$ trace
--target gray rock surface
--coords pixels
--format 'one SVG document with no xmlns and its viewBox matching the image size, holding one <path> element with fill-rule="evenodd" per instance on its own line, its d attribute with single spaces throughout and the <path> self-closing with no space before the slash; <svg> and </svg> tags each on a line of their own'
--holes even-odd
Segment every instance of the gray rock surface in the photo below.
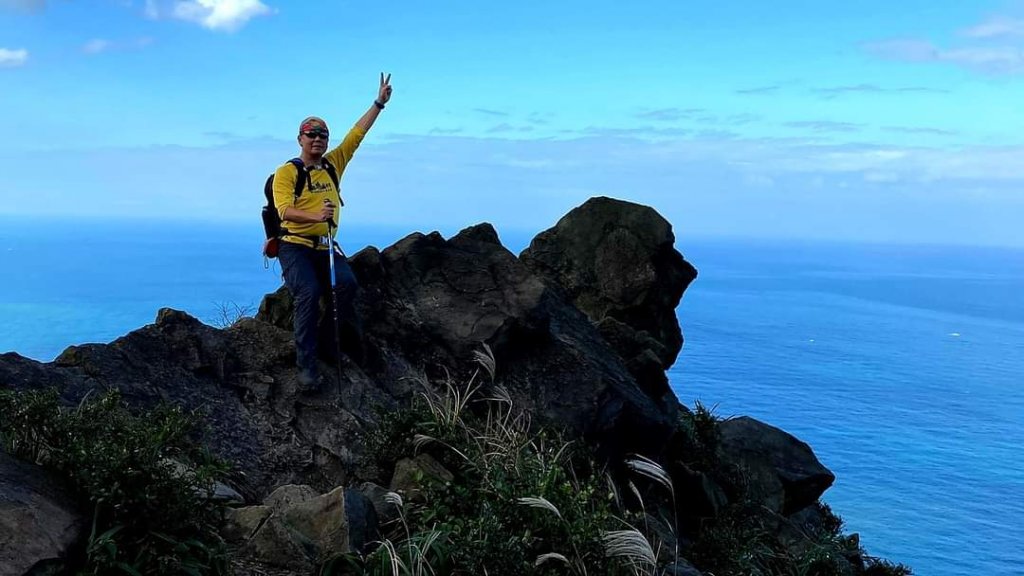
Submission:
<svg viewBox="0 0 1024 576">
<path fill-rule="evenodd" d="M 265 565 L 308 573 L 325 560 L 352 550 L 349 536 L 346 489 L 341 486 L 325 494 L 319 494 L 310 487 L 290 485 L 277 489 L 260 505 L 228 510 L 221 536 L 236 550 L 235 555 L 253 559 Z"/>
<path fill-rule="evenodd" d="M 20 576 L 34 569 L 41 570 L 45 566 L 59 566 L 71 549 L 85 537 L 88 526 L 76 504 L 66 493 L 65 487 L 50 474 L 40 467 L 17 459 L 0 450 L 0 576 Z"/>
<path fill-rule="evenodd" d="M 281 517 L 292 530 L 302 535 L 305 541 L 312 542 L 316 550 L 311 559 L 316 563 L 322 562 L 333 556 L 350 551 L 344 487 L 339 487 L 327 493 L 306 501 L 295 504 L 281 511 Z"/>
<path fill-rule="evenodd" d="M 539 234 L 519 257 L 526 266 L 563 290 L 570 301 L 599 327 L 601 333 L 628 365 L 632 374 L 653 397 L 670 394 L 664 372 L 675 362 L 684 339 L 675 315 L 675 310 L 686 288 L 696 278 L 697 272 L 674 247 L 675 240 L 671 225 L 650 207 L 598 196 L 566 214 L 554 227 Z"/>
</svg>

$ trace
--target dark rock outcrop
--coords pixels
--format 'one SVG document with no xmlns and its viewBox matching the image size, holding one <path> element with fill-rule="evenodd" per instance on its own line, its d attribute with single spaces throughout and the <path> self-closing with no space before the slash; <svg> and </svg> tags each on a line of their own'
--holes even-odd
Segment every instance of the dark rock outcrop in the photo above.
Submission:
<svg viewBox="0 0 1024 576">
<path fill-rule="evenodd" d="M 648 394 L 656 398 L 670 393 L 665 372 L 675 361 L 683 343 L 683 336 L 675 315 L 675 310 L 686 288 L 696 278 L 697 272 L 675 249 L 671 225 L 651 208 L 600 196 L 590 200 L 567 214 L 552 228 L 539 234 L 519 257 L 525 265 L 564 291 L 569 300 L 589 317 L 609 344 L 616 350 Z"/>
<path fill-rule="evenodd" d="M 48 566 L 59 567 L 77 544 L 81 542 L 88 527 L 74 500 L 67 495 L 65 487 L 42 468 L 16 459 L 0 450 L 0 576 L 20 576 L 34 570 L 40 571 Z"/>
<path fill-rule="evenodd" d="M 464 380 L 473 368 L 472 355 L 486 344 L 494 354 L 498 371 L 496 380 L 536 422 L 588 438 L 610 454 L 659 453 L 674 431 L 679 405 L 673 395 L 651 397 L 637 383 L 629 369 L 585 315 L 499 243 L 493 228 L 485 224 L 466 229 L 447 241 L 437 233 L 411 235 L 381 252 L 369 247 L 350 260 L 363 288 L 358 304 L 363 315 L 368 357 L 361 368 L 343 357 L 342 383 L 334 382 L 334 370 L 326 364 L 321 370 L 330 377 L 328 388 L 318 395 L 301 394 L 297 387 L 289 299 L 284 289 L 264 300 L 258 319 L 243 319 L 225 331 L 205 325 L 183 312 L 163 308 L 153 323 L 107 344 L 73 345 L 47 366 L 9 354 L 0 365 L 0 383 L 20 389 L 56 385 L 68 403 L 78 402 L 89 390 L 117 388 L 131 404 L 148 407 L 162 401 L 205 412 L 210 434 L 205 440 L 218 454 L 237 463 L 242 474 L 236 489 L 251 502 L 283 484 L 306 484 L 325 490 L 362 478 L 359 466 L 362 436 L 375 425 L 378 412 L 399 406 L 420 390 L 417 383 L 451 373 Z"/>
<path fill-rule="evenodd" d="M 351 450 L 372 412 L 373 404 L 388 405 L 394 401 L 358 369 L 344 371 L 345 382 L 317 398 L 298 393 L 294 363 L 294 347 L 290 333 L 253 319 L 243 319 L 230 329 L 222 330 L 207 326 L 185 313 L 163 308 L 153 323 L 105 345 L 71 346 L 50 365 L 40 368 L 61 376 L 42 379 L 38 383 L 63 382 L 62 395 L 71 404 L 79 401 L 90 389 L 118 389 L 130 404 L 148 407 L 164 401 L 203 413 L 210 434 L 204 439 L 219 455 L 237 463 L 242 474 L 234 488 L 249 500 L 259 499 L 280 484 L 314 484 L 325 488 L 345 483 L 357 456 Z M 8 363 L 0 363 L 0 382 L 11 382 L 6 373 Z"/>
<path fill-rule="evenodd" d="M 810 447 L 805 443 L 779 429 L 749 417 L 739 417 L 720 423 L 722 439 L 720 451 L 722 460 L 744 469 L 753 496 L 774 511 L 788 516 L 814 503 L 831 486 L 835 479 L 834 475 L 818 461 Z"/>
<path fill-rule="evenodd" d="M 130 404 L 145 408 L 164 401 L 203 413 L 208 435 L 203 440 L 215 453 L 234 462 L 240 473 L 229 483 L 251 506 L 233 511 L 225 536 L 247 551 L 276 546 L 291 560 L 310 567 L 324 556 L 323 542 L 338 540 L 346 550 L 357 550 L 376 537 L 376 523 L 394 519 L 395 509 L 383 496 L 390 477 L 366 464 L 364 439 L 375 429 L 383 412 L 402 408 L 429 383 L 450 377 L 465 383 L 478 368 L 473 355 L 489 349 L 497 366 L 493 383 L 506 389 L 518 408 L 529 411 L 534 425 L 557 428 L 589 442 L 614 460 L 633 452 L 656 458 L 679 454 L 679 418 L 685 411 L 669 388 L 665 371 L 675 361 L 683 342 L 674 309 L 697 271 L 675 250 L 671 226 L 651 208 L 599 197 L 570 212 L 554 228 L 540 234 L 519 258 L 505 249 L 490 224 L 471 226 L 448 240 L 437 233 L 411 235 L 381 251 L 369 247 L 349 259 L 362 288 L 357 303 L 364 323 L 365 358 L 358 364 L 343 356 L 340 382 L 332 365 L 321 365 L 328 384 L 318 393 L 301 393 L 296 382 L 291 300 L 284 287 L 264 299 L 256 318 L 243 319 L 223 330 L 207 326 L 181 311 L 160 309 L 155 322 L 107 344 L 71 346 L 52 363 L 38 363 L 13 354 L 0 355 L 0 388 L 28 389 L 56 386 L 67 403 L 77 403 L 92 390 L 117 389 Z M 750 472 L 759 502 L 786 516 L 813 502 L 832 482 L 832 474 L 818 463 L 809 447 L 781 431 L 747 418 L 723 423 L 721 457 Z M 694 515 L 714 517 L 730 498 L 706 473 L 669 465 L 680 487 L 697 495 L 678 494 L 680 501 L 697 502 Z M 314 522 L 309 507 L 345 518 L 345 525 Z M 675 573 L 690 573 L 690 566 L 678 565 Z"/>
<path fill-rule="evenodd" d="M 447 241 L 437 233 L 410 235 L 382 252 L 369 248 L 349 259 L 363 289 L 359 304 L 366 328 L 365 338 L 370 352 L 365 368 L 396 398 L 406 398 L 413 392 L 408 377 L 441 376 L 445 370 L 468 366 L 466 360 L 485 343 L 494 352 L 500 383 L 508 389 L 519 406 L 530 411 L 539 423 L 557 426 L 597 441 L 611 451 L 645 450 L 670 436 L 678 404 L 674 397 L 653 397 L 640 388 L 626 365 L 584 315 L 500 244 L 492 226 L 484 224 L 466 229 Z M 289 301 L 283 288 L 262 306 L 259 318 L 290 329 Z"/>
</svg>

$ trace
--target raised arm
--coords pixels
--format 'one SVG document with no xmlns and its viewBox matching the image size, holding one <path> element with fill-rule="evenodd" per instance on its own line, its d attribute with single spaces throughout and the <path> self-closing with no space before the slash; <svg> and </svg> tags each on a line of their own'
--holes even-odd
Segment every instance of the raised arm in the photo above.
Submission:
<svg viewBox="0 0 1024 576">
<path fill-rule="evenodd" d="M 380 84 L 377 99 L 357 122 L 356 125 L 365 132 L 369 131 L 375 122 L 381 111 L 390 99 L 392 92 L 392 87 L 390 84 L 390 73 L 386 75 L 382 72 L 380 78 Z"/>
</svg>

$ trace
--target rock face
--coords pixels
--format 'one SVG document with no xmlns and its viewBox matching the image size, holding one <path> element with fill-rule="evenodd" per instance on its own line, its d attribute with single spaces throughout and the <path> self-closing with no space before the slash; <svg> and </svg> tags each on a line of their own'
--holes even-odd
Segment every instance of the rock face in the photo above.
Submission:
<svg viewBox="0 0 1024 576">
<path fill-rule="evenodd" d="M 245 478 L 233 487 L 250 501 L 261 498 L 282 484 L 312 484 L 324 489 L 345 483 L 356 459 L 352 449 L 372 414 L 372 405 L 389 406 L 395 401 L 358 369 L 345 370 L 345 382 L 318 396 L 301 395 L 297 390 L 293 342 L 289 333 L 254 319 L 245 319 L 227 331 L 213 328 L 180 311 L 161 309 L 155 323 L 132 332 L 108 345 L 71 346 L 49 365 L 24 366 L 23 359 L 13 363 L 19 373 L 38 371 L 53 374 L 37 382 L 63 382 L 63 398 L 75 403 L 91 389 L 118 388 L 129 403 L 146 407 L 164 401 L 203 413 L 210 432 L 205 440 L 218 454 L 237 463 Z M 6 373 L 7 362 L 0 363 L 0 382 L 12 382 Z M 31 378 L 25 387 L 35 387 Z"/>
<path fill-rule="evenodd" d="M 42 570 L 48 565 L 59 566 L 74 545 L 79 542 L 88 526 L 73 500 L 66 495 L 62 486 L 41 468 L 15 459 L 0 450 L 0 576 L 20 576 L 33 570 Z"/>
<path fill-rule="evenodd" d="M 362 288 L 357 303 L 364 325 L 365 359 L 358 365 L 343 356 L 340 382 L 332 365 L 320 366 L 329 383 L 318 393 L 300 393 L 296 380 L 291 300 L 284 287 L 264 299 L 256 318 L 243 319 L 225 330 L 209 327 L 181 311 L 160 309 L 155 322 L 105 345 L 71 346 L 52 363 L 38 363 L 13 354 L 0 355 L 0 387 L 23 389 L 57 387 L 67 403 L 79 402 L 91 390 L 117 388 L 129 403 L 145 408 L 164 401 L 203 413 L 209 434 L 203 441 L 218 455 L 233 461 L 241 473 L 230 484 L 251 506 L 234 510 L 226 535 L 245 550 L 275 550 L 274 555 L 308 566 L 339 550 L 326 547 L 327 541 L 355 550 L 374 538 L 374 523 L 395 515 L 383 502 L 380 471 L 363 467 L 364 437 L 376 427 L 382 412 L 401 408 L 428 382 L 451 377 L 463 383 L 477 367 L 473 354 L 490 349 L 497 367 L 494 379 L 539 426 L 555 427 L 595 445 L 605 455 L 617 457 L 634 452 L 655 458 L 674 453 L 682 407 L 668 387 L 665 371 L 675 361 L 683 341 L 674 310 L 697 271 L 674 249 L 672 227 L 651 208 L 599 197 L 570 212 L 555 227 L 540 234 L 519 258 L 503 247 L 490 224 L 476 225 L 446 240 L 438 233 L 411 235 L 381 251 L 369 247 L 349 259 Z M 772 509 L 787 515 L 813 502 L 833 480 L 806 445 L 778 430 L 749 419 L 737 419 L 724 425 L 722 454 L 762 479 L 762 498 Z M 677 479 L 701 492 L 711 515 L 725 504 L 725 493 L 708 478 L 695 473 Z M 0 542 L 13 529 L 0 523 Z M 65 535 L 65 528 L 44 529 Z"/>
<path fill-rule="evenodd" d="M 749 417 L 742 417 L 724 421 L 720 426 L 722 441 L 720 449 L 722 460 L 745 468 L 752 489 L 761 501 L 774 511 L 787 515 L 795 513 L 814 503 L 834 482 L 835 476 L 818 461 L 810 447 L 786 432 Z"/>
<path fill-rule="evenodd" d="M 412 234 L 381 253 L 371 248 L 354 255 L 350 261 L 363 289 L 360 305 L 370 357 L 365 367 L 393 398 L 406 398 L 415 390 L 407 385 L 408 379 L 443 375 L 444 370 L 464 368 L 472 354 L 485 343 L 495 355 L 500 380 L 520 406 L 531 411 L 538 422 L 553 424 L 595 440 L 611 451 L 637 450 L 669 437 L 677 404 L 675 398 L 651 397 L 640 388 L 626 365 L 584 315 L 501 245 L 492 226 L 484 224 L 466 229 L 447 241 L 438 234 Z M 283 288 L 263 305 L 259 318 L 290 329 L 289 301 Z"/>
<path fill-rule="evenodd" d="M 600 297 L 587 298 L 578 281 L 570 291 L 554 284 L 503 247 L 490 224 L 469 227 L 448 240 L 437 234 L 413 234 L 383 251 L 367 248 L 349 259 L 363 289 L 357 303 L 363 318 L 368 359 L 359 366 L 342 357 L 342 382 L 336 382 L 332 365 L 320 367 L 331 381 L 319 395 L 302 394 L 297 388 L 291 320 L 291 301 L 284 287 L 264 300 L 256 319 L 243 319 L 225 331 L 205 325 L 183 312 L 163 308 L 154 322 L 111 343 L 71 346 L 51 364 L 40 364 L 9 353 L 0 362 L 0 385 L 17 388 L 58 387 L 67 402 L 77 402 L 92 389 L 117 388 L 132 405 L 149 406 L 164 401 L 205 412 L 211 435 L 204 440 L 220 455 L 236 462 L 243 473 L 234 488 L 249 501 L 258 501 L 282 484 L 305 484 L 323 490 L 367 479 L 359 468 L 362 436 L 374 427 L 379 412 L 400 406 L 420 391 L 420 383 L 450 374 L 464 382 L 475 367 L 472 355 L 488 346 L 497 362 L 496 383 L 507 389 L 519 407 L 530 411 L 536 424 L 554 426 L 590 440 L 612 455 L 633 452 L 658 455 L 673 433 L 680 405 L 665 386 L 653 391 L 637 382 L 637 356 L 622 358 L 623 341 L 646 342 L 642 356 L 656 350 L 662 364 L 678 353 L 679 333 L 673 310 L 685 285 L 683 270 L 692 270 L 671 247 L 671 230 L 653 210 L 625 203 L 602 201 L 597 216 L 618 222 L 614 235 L 633 238 L 631 256 L 644 255 L 644 277 L 628 265 L 621 274 L 605 268 Z M 608 339 L 566 295 L 574 294 L 608 314 L 605 333 L 627 335 Z M 590 203 L 567 218 L 587 230 L 601 229 L 589 222 Z M 547 236 L 544 245 L 554 250 L 567 233 Z M 600 241 L 590 237 L 577 253 Z"/>
<path fill-rule="evenodd" d="M 320 494 L 309 486 L 286 485 L 277 489 L 265 499 L 262 505 L 229 509 L 223 533 L 226 541 L 237 549 L 240 556 L 256 560 L 266 565 L 310 572 L 320 563 L 333 556 L 347 552 L 351 549 L 346 508 L 346 489 L 339 487 L 325 494 Z"/>
<path fill-rule="evenodd" d="M 675 249 L 671 225 L 655 211 L 647 207 L 599 196 L 566 214 L 553 228 L 539 234 L 520 256 L 523 263 L 552 284 L 564 290 L 569 300 L 597 326 L 606 340 L 626 362 L 631 372 L 650 395 L 656 397 L 670 393 L 665 372 L 675 361 L 684 340 L 674 312 L 684 292 L 698 273 Z"/>
</svg>

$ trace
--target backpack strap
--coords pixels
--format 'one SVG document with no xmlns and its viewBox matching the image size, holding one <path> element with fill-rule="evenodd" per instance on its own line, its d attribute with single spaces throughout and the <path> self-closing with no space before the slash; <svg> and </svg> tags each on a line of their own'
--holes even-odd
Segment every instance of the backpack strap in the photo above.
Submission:
<svg viewBox="0 0 1024 576">
<path fill-rule="evenodd" d="M 305 171 L 303 162 L 298 158 L 293 158 L 287 162 L 296 167 L 297 173 L 294 189 L 294 200 L 298 199 L 305 187 L 306 183 L 309 179 L 308 172 Z M 274 174 L 272 173 L 266 180 L 264 193 L 267 201 L 266 208 L 269 210 L 276 210 L 273 195 L 273 188 Z"/>
<path fill-rule="evenodd" d="M 311 177 L 303 162 L 300 158 L 293 158 L 288 162 L 296 167 L 297 173 L 294 196 L 297 200 L 305 188 Z M 322 158 L 322 165 L 335 187 L 339 194 L 340 201 L 340 187 L 338 175 L 334 166 L 326 158 Z"/>
<path fill-rule="evenodd" d="M 294 188 L 294 199 L 297 200 L 306 186 L 310 178 L 309 174 L 302 160 L 296 157 L 289 160 L 288 162 L 296 168 L 297 172 Z"/>
<path fill-rule="evenodd" d="M 310 178 L 309 174 L 305 167 L 304 163 L 299 157 L 289 159 L 288 163 L 294 166 L 297 172 L 294 186 L 293 201 L 297 202 L 305 187 Z M 300 236 L 289 232 L 283 222 L 281 222 L 279 237 L 285 235 Z"/>
<path fill-rule="evenodd" d="M 322 158 L 322 163 L 324 168 L 327 172 L 336 189 L 340 191 L 339 183 L 339 179 L 335 168 L 326 158 Z"/>
<path fill-rule="evenodd" d="M 323 165 L 335 187 L 335 188 L 338 193 L 340 207 L 345 205 L 341 196 L 339 178 L 335 167 L 325 158 L 323 158 Z"/>
</svg>

